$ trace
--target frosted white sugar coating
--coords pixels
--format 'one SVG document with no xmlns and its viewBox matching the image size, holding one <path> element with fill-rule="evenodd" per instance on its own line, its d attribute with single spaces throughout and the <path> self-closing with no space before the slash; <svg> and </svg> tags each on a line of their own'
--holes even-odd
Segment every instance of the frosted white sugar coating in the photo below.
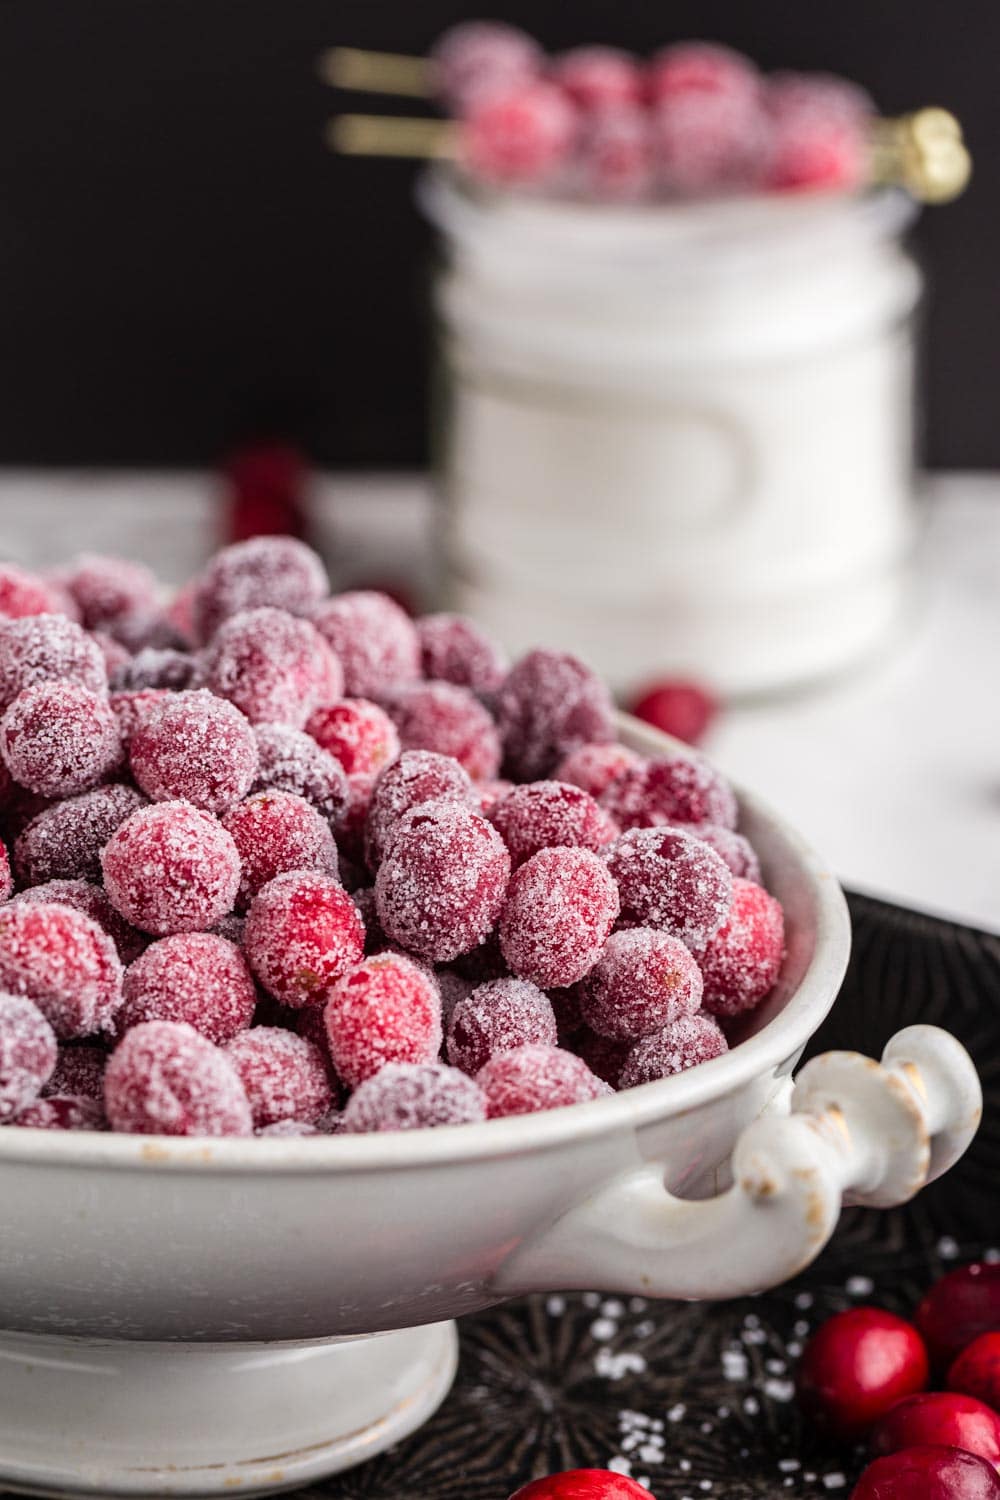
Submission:
<svg viewBox="0 0 1000 1500">
<path fill-rule="evenodd" d="M 20 884 L 32 886 L 55 880 L 101 880 L 100 853 L 107 841 L 126 818 L 146 804 L 146 798 L 134 788 L 121 784 L 111 784 L 56 803 L 37 814 L 19 835 L 14 846 L 14 862 Z"/>
<path fill-rule="evenodd" d="M 340 594 L 324 602 L 311 615 L 314 624 L 340 660 L 344 673 L 344 691 L 347 696 L 378 699 L 391 685 L 416 680 L 420 674 L 420 648 L 415 626 L 403 609 L 386 595 L 375 591 L 355 591 Z"/>
<path fill-rule="evenodd" d="M 241 862 L 241 879 L 236 905 L 243 910 L 262 887 L 281 873 L 292 870 L 310 870 L 333 876 L 338 876 L 338 852 L 329 824 L 309 802 L 293 793 L 269 790 L 256 793 L 234 806 L 222 819 L 222 825 L 234 840 Z"/>
<path fill-rule="evenodd" d="M 14 903 L 54 903 L 64 905 L 81 912 L 94 921 L 112 938 L 123 964 L 131 963 L 145 948 L 148 940 L 145 935 L 129 924 L 112 905 L 105 892 L 101 887 L 84 879 L 59 879 L 28 887 L 18 892 L 13 898 Z"/>
<path fill-rule="evenodd" d="M 152 571 L 140 563 L 120 557 L 91 553 L 81 553 L 65 568 L 59 570 L 58 581 L 74 601 L 79 611 L 82 624 L 89 630 L 114 627 L 129 616 L 154 614 L 158 606 L 158 582 Z"/>
<path fill-rule="evenodd" d="M 536 1045 L 525 1045 L 510 1051 L 494 1055 L 477 1074 L 476 1080 L 485 1093 L 489 1118 L 536 1112 L 610 1096 L 615 1090 L 591 1072 L 582 1058 L 560 1048 Z"/>
<path fill-rule="evenodd" d="M 225 1049 L 241 1079 L 249 1101 L 255 1130 L 292 1121 L 313 1126 L 328 1113 L 333 1103 L 326 1062 L 320 1049 L 312 1042 L 283 1028 L 258 1026 L 233 1038 Z"/>
<path fill-rule="evenodd" d="M 349 1100 L 341 1118 L 344 1133 L 361 1133 L 428 1128 L 478 1122 L 486 1119 L 486 1104 L 484 1094 L 476 1082 L 457 1069 L 438 1063 L 389 1063 L 360 1085 Z"/>
<path fill-rule="evenodd" d="M 555 1014 L 549 998 L 535 985 L 522 979 L 510 978 L 490 981 L 478 987 L 455 1005 L 450 1018 L 447 1035 L 447 1055 L 450 1063 L 470 1075 L 477 1074 L 491 1056 L 530 1044 L 556 1047 L 558 1038 Z"/>
<path fill-rule="evenodd" d="M 333 985 L 323 1015 L 329 1053 L 337 1073 L 350 1088 L 356 1086 L 390 1062 L 417 1063 L 433 1061 L 441 1050 L 442 1034 L 440 997 L 432 971 L 404 955 L 385 951 L 362 961 Z"/>
<path fill-rule="evenodd" d="M 75 612 L 75 606 L 55 583 L 23 569 L 12 563 L 0 562 L 0 620 L 30 617 L 45 614 L 57 614 L 65 609 L 67 613 Z"/>
<path fill-rule="evenodd" d="M 521 782 L 549 776 L 560 760 L 582 745 L 615 740 L 613 706 L 608 688 L 598 676 L 571 654 L 538 649 L 519 659 L 498 691 L 496 713 L 504 751 L 506 773 Z"/>
<path fill-rule="evenodd" d="M 602 796 L 601 802 L 623 829 L 681 824 L 712 824 L 735 829 L 738 813 L 735 794 L 723 776 L 703 757 L 689 753 L 658 757 L 628 771 L 611 785 Z"/>
<path fill-rule="evenodd" d="M 239 886 L 240 862 L 234 841 L 213 816 L 181 800 L 144 806 L 119 827 L 102 852 L 104 886 L 113 905 L 133 926 L 159 937 L 175 932 L 208 930 L 232 910 Z"/>
<path fill-rule="evenodd" d="M 458 801 L 471 808 L 477 808 L 477 797 L 467 771 L 452 757 L 425 750 L 409 750 L 402 753 L 399 758 L 380 775 L 373 789 L 367 815 L 365 835 L 366 855 L 371 868 L 376 870 L 387 850 L 395 827 L 406 812 L 421 803 L 441 799 Z"/>
<path fill-rule="evenodd" d="M 491 96 L 507 92 L 541 74 L 547 60 L 538 43 L 525 32 L 504 22 L 471 20 L 449 27 L 432 47 L 431 56 L 436 91 L 453 113 L 462 114 L 471 106 Z"/>
<path fill-rule="evenodd" d="M 251 792 L 272 789 L 290 792 L 305 798 L 328 820 L 335 821 L 344 814 L 350 799 L 350 790 L 346 773 L 335 758 L 322 748 L 307 734 L 284 725 L 258 724 L 255 729 L 258 748 L 258 765 Z"/>
<path fill-rule="evenodd" d="M 628 771 L 638 768 L 644 763 L 642 757 L 624 745 L 614 742 L 584 744 L 573 750 L 560 761 L 553 774 L 555 779 L 579 786 L 597 800 L 611 785 Z"/>
<path fill-rule="evenodd" d="M 122 1132 L 179 1136 L 248 1136 L 252 1129 L 251 1111 L 244 1087 L 230 1058 L 187 1024 L 153 1020 L 133 1027 L 118 1045 L 107 1066 L 104 1085 L 105 1108 L 113 1130 Z"/>
<path fill-rule="evenodd" d="M 737 1016 L 752 1010 L 770 991 L 777 981 L 784 955 L 784 916 L 781 904 L 757 883 L 736 877 L 732 905 L 725 921 L 704 947 L 694 952 L 704 976 L 705 1009 L 717 1016 Z"/>
<path fill-rule="evenodd" d="M 475 781 L 492 780 L 499 772 L 501 757 L 500 737 L 494 720 L 471 690 L 442 682 L 421 682 L 395 688 L 383 695 L 387 710 L 394 720 L 403 750 L 427 750 L 455 758 Z"/>
<path fill-rule="evenodd" d="M 263 1138 L 285 1138 L 318 1137 L 325 1133 L 333 1133 L 320 1130 L 316 1125 L 293 1119 L 282 1119 L 273 1124 L 259 1128 L 255 1128 L 254 1135 Z"/>
<path fill-rule="evenodd" d="M 257 979 L 276 999 L 293 1008 L 322 1003 L 332 983 L 361 960 L 364 947 L 364 929 L 356 907 L 336 878 L 318 873 L 291 871 L 278 875 L 258 892 L 250 907 L 244 932 L 245 955 Z"/>
<path fill-rule="evenodd" d="M 307 733 L 340 763 L 348 775 L 376 776 L 398 757 L 400 750 L 399 735 L 391 718 L 380 706 L 366 699 L 343 698 L 336 702 L 329 702 L 319 707 L 307 721 Z"/>
<path fill-rule="evenodd" d="M 609 844 L 620 830 L 610 817 L 581 787 L 553 780 L 544 780 L 515 786 L 498 802 L 490 818 L 506 842 L 516 866 L 543 848 L 566 846 L 584 847 L 595 851 Z"/>
<path fill-rule="evenodd" d="M 57 1062 L 58 1050 L 54 1031 L 37 1006 L 22 996 L 0 993 L 0 1125 L 8 1123 L 37 1096 L 52 1074 Z"/>
<path fill-rule="evenodd" d="M 728 1049 L 725 1037 L 717 1023 L 703 1012 L 683 1016 L 661 1030 L 643 1038 L 634 1045 L 624 1063 L 618 1087 L 626 1089 L 667 1077 L 724 1054 Z"/>
<path fill-rule="evenodd" d="M 257 743 L 251 725 L 236 707 L 205 689 L 167 695 L 153 707 L 133 734 L 129 749 L 130 768 L 138 785 L 155 803 L 182 799 L 209 812 L 222 812 L 246 795 L 256 774 L 258 761 Z"/>
<path fill-rule="evenodd" d="M 735 877 L 744 878 L 759 884 L 761 880 L 761 869 L 758 856 L 747 838 L 733 829 L 711 824 L 685 825 L 684 830 L 710 846 L 720 857 Z"/>
<path fill-rule="evenodd" d="M 62 1094 L 40 1097 L 32 1102 L 11 1122 L 15 1127 L 67 1131 L 98 1131 L 107 1129 L 107 1121 L 101 1102 L 85 1095 Z"/>
<path fill-rule="evenodd" d="M 40 682 L 65 679 L 75 680 L 99 695 L 107 691 L 107 675 L 103 654 L 98 644 L 77 624 L 60 614 L 38 614 L 14 620 L 0 620 L 0 708 L 6 708 L 21 691 Z"/>
<path fill-rule="evenodd" d="M 421 651 L 421 663 L 424 677 L 468 688 L 479 693 L 489 693 L 498 688 L 509 668 L 505 650 L 472 620 L 462 615 L 441 612 L 420 617 L 416 622 Z"/>
<path fill-rule="evenodd" d="M 257 1002 L 257 991 L 241 950 L 221 936 L 209 933 L 184 933 L 167 936 L 152 944 L 127 968 L 123 982 L 123 1002 L 113 1024 L 119 1037 L 136 1024 L 154 1020 L 186 1022 L 218 1046 L 227 1042 L 251 1024 Z"/>
<path fill-rule="evenodd" d="M 81 912 L 56 903 L 12 902 L 0 908 L 0 991 L 28 997 L 39 1008 L 60 1040 L 90 1036 L 110 1023 L 121 1001 L 122 967 L 113 941 L 95 922 Z"/>
<path fill-rule="evenodd" d="M 104 1047 L 90 1043 L 60 1044 L 54 1070 L 42 1090 L 42 1096 L 68 1095 L 92 1099 L 98 1102 L 103 1110 L 103 1081 L 109 1055 Z"/>
<path fill-rule="evenodd" d="M 228 546 L 215 555 L 198 580 L 191 603 L 192 624 L 199 643 L 207 643 L 225 619 L 246 610 L 268 605 L 293 614 L 306 615 L 326 596 L 329 586 L 325 568 L 319 556 L 303 543 L 288 536 L 262 536 Z"/>
<path fill-rule="evenodd" d="M 438 962 L 447 962 L 477 947 L 494 927 L 502 908 L 511 866 L 510 857 L 501 837 L 487 820 L 460 803 L 440 800 L 413 806 L 397 823 L 388 852 L 380 865 L 375 882 L 376 907 L 381 925 L 389 938 L 407 950 Z"/>
<path fill-rule="evenodd" d="M 672 933 L 694 949 L 704 945 L 723 923 L 732 904 L 733 876 L 716 852 L 693 835 L 675 828 L 634 828 L 624 833 L 603 853 L 610 873 L 617 883 L 621 900 L 621 926 L 626 927 L 652 927 Z"/>
<path fill-rule="evenodd" d="M 23 690 L 9 705 L 0 720 L 0 752 L 13 779 L 29 790 L 46 797 L 68 797 L 94 787 L 120 764 L 122 751 L 117 722 L 106 697 L 70 679 L 41 681 Z"/>
<path fill-rule="evenodd" d="M 316 705 L 342 693 L 343 673 L 335 656 L 310 622 L 273 607 L 258 607 L 230 617 L 219 628 L 203 655 L 203 682 L 212 692 L 234 704 L 253 723 L 278 723 L 301 729 Z"/>
<path fill-rule="evenodd" d="M 513 873 L 500 921 L 500 942 L 504 957 L 514 973 L 546 989 L 574 985 L 596 964 L 620 910 L 617 886 L 599 856 L 583 848 L 554 848 L 540 850 Z"/>
<path fill-rule="evenodd" d="M 623 1040 L 647 1035 L 700 1008 L 703 988 L 701 971 L 687 946 L 668 933 L 641 927 L 612 933 L 595 967 L 580 986 L 578 994 L 582 1018 L 593 1031 L 613 1039 Z"/>
</svg>

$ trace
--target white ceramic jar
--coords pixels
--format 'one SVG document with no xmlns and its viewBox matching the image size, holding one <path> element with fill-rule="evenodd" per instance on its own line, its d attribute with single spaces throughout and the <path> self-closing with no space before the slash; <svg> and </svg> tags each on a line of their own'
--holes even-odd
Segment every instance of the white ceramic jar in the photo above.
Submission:
<svg viewBox="0 0 1000 1500">
<path fill-rule="evenodd" d="M 891 191 L 863 198 L 745 199 L 682 206 L 608 207 L 475 194 L 438 168 L 421 183 L 421 201 L 445 242 L 436 298 L 445 373 L 441 462 L 446 508 L 444 551 L 449 599 L 519 650 L 543 640 L 578 652 L 623 691 L 664 670 L 691 672 L 726 693 L 749 693 L 793 685 L 847 666 L 885 636 L 900 614 L 912 537 L 912 316 L 921 280 L 900 239 L 914 212 L 908 198 Z"/>
</svg>

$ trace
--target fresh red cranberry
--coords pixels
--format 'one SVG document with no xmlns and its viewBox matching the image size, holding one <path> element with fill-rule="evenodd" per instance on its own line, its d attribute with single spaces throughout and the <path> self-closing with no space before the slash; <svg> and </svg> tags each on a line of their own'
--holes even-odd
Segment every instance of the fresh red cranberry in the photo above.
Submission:
<svg viewBox="0 0 1000 1500">
<path fill-rule="evenodd" d="M 649 686 L 637 697 L 632 707 L 633 715 L 662 731 L 692 745 L 700 743 L 718 713 L 719 702 L 708 689 L 694 682 L 668 679 Z"/>
<path fill-rule="evenodd" d="M 922 1444 L 956 1447 L 978 1455 L 997 1468 L 1000 1464 L 1000 1416 L 974 1397 L 954 1392 L 927 1392 L 907 1396 L 879 1418 L 871 1432 L 870 1445 L 873 1455 L 880 1456 Z"/>
<path fill-rule="evenodd" d="M 983 1332 L 1000 1331 L 1000 1263 L 978 1262 L 960 1267 L 941 1278 L 926 1293 L 915 1314 L 915 1323 L 925 1340 L 934 1365 L 942 1370 L 946 1369 L 960 1352 Z"/>
<path fill-rule="evenodd" d="M 651 1492 L 632 1478 L 604 1469 L 575 1469 L 540 1478 L 517 1490 L 510 1500 L 652 1500 Z"/>
<path fill-rule="evenodd" d="M 798 1371 L 798 1395 L 802 1408 L 818 1426 L 847 1441 L 861 1436 L 900 1399 L 925 1389 L 929 1378 L 928 1356 L 922 1338 L 910 1322 L 876 1307 L 854 1307 L 829 1319 L 820 1326 L 806 1345 Z"/>
<path fill-rule="evenodd" d="M 974 1454 L 951 1447 L 920 1445 L 878 1459 L 865 1470 L 852 1493 L 851 1500 L 1000 1500 L 1000 1477 L 988 1462 Z"/>
<path fill-rule="evenodd" d="M 949 1389 L 976 1397 L 1000 1413 L 1000 1331 L 982 1334 L 961 1352 L 950 1368 L 947 1382 Z"/>
</svg>

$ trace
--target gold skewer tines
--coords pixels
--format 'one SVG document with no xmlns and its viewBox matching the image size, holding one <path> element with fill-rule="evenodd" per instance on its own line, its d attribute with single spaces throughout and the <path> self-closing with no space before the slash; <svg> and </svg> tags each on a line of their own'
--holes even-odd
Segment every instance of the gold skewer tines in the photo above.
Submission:
<svg viewBox="0 0 1000 1500">
<path fill-rule="evenodd" d="M 332 87 L 352 91 L 388 94 L 405 97 L 431 98 L 434 92 L 432 64 L 425 58 L 408 55 L 337 46 L 324 51 L 317 62 L 321 78 Z"/>
<path fill-rule="evenodd" d="M 326 126 L 325 138 L 331 150 L 344 155 L 429 159 L 454 157 L 457 153 L 458 139 L 454 122 L 432 118 L 385 116 L 347 113 L 332 118 Z"/>
</svg>

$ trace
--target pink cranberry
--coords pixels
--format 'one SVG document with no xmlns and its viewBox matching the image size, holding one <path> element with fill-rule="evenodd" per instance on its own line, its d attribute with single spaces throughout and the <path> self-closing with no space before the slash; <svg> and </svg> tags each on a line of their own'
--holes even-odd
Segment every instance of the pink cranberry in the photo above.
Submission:
<svg viewBox="0 0 1000 1500">
<path fill-rule="evenodd" d="M 463 166 L 475 178 L 493 185 L 508 187 L 541 184 L 549 180 L 567 163 L 577 132 L 577 112 L 563 91 L 546 83 L 533 80 L 471 104 L 463 120 L 460 154 Z"/>
<path fill-rule="evenodd" d="M 976 1455 L 946 1446 L 918 1445 L 876 1460 L 865 1469 L 852 1493 L 851 1500 L 1000 1500 L 1000 1477 L 989 1463 Z"/>
<path fill-rule="evenodd" d="M 302 729 L 313 708 L 327 697 L 337 697 L 342 690 L 343 676 L 340 665 L 319 633 L 308 621 L 272 607 L 258 607 L 230 617 L 218 629 L 203 658 L 204 684 L 216 695 L 232 703 L 252 724 L 279 723 Z"/>
<path fill-rule="evenodd" d="M 408 950 L 438 962 L 447 962 L 476 948 L 494 927 L 503 904 L 510 871 L 510 858 L 502 839 L 489 822 L 459 802 L 438 801 L 412 807 L 396 824 L 389 849 L 378 870 L 375 884 L 376 906 L 381 925 L 390 939 Z"/>
<path fill-rule="evenodd" d="M 848 1442 L 860 1437 L 900 1399 L 926 1389 L 930 1368 L 924 1342 L 912 1324 L 879 1307 L 853 1307 L 824 1321 L 807 1343 L 798 1370 L 798 1399 L 804 1411 L 817 1426 Z"/>
<path fill-rule="evenodd" d="M 262 536 L 232 545 L 217 553 L 202 575 L 192 602 L 192 621 L 199 643 L 208 642 L 225 619 L 244 611 L 267 606 L 301 615 L 309 614 L 328 592 L 328 581 L 321 559 L 299 540 L 285 536 Z"/>
<path fill-rule="evenodd" d="M 509 1500 L 652 1500 L 651 1492 L 637 1481 L 613 1471 L 601 1469 L 576 1469 L 561 1472 L 535 1480 L 519 1489 Z"/>
<path fill-rule="evenodd" d="M 257 744 L 251 726 L 235 706 L 202 689 L 168 696 L 154 707 L 132 737 L 130 748 L 130 765 L 137 784 L 155 803 L 182 799 L 207 812 L 222 812 L 246 795 L 257 771 Z"/>
<path fill-rule="evenodd" d="M 540 76 L 544 65 L 544 54 L 534 39 L 518 28 L 496 21 L 467 21 L 449 28 L 435 44 L 430 55 L 437 91 L 452 113 L 462 114 L 475 102 Z"/>
<path fill-rule="evenodd" d="M 582 788 L 556 781 L 539 781 L 514 787 L 497 805 L 491 819 L 506 843 L 515 868 L 543 848 L 562 846 L 581 847 L 596 851 L 611 843 L 618 831 L 608 815 Z"/>
<path fill-rule="evenodd" d="M 422 673 L 425 678 L 464 687 L 482 694 L 490 694 L 498 688 L 508 669 L 507 658 L 501 647 L 471 620 L 462 615 L 439 613 L 424 616 L 415 622 L 420 645 Z"/>
<path fill-rule="evenodd" d="M 666 733 L 694 746 L 701 741 L 718 713 L 719 705 L 713 694 L 700 684 L 679 679 L 667 679 L 647 687 L 637 698 L 632 707 L 632 714 Z"/>
<path fill-rule="evenodd" d="M 122 969 L 113 941 L 96 923 L 82 913 L 63 905 L 14 901 L 0 908 L 0 991 L 26 996 L 39 1008 L 60 1040 L 89 1035 L 109 1024 L 121 1001 Z"/>
<path fill-rule="evenodd" d="M 702 977 L 694 958 L 681 940 L 665 932 L 641 928 L 612 933 L 596 965 L 581 986 L 579 994 L 583 1019 L 594 1031 L 619 1040 L 638 1038 L 659 1031 L 676 1020 L 699 1011 L 702 993 Z"/>
<path fill-rule="evenodd" d="M 732 829 L 708 823 L 695 825 L 689 824 L 682 825 L 682 830 L 694 836 L 714 850 L 734 875 L 759 885 L 761 881 L 761 869 L 759 860 L 754 849 L 746 838 Z"/>
<path fill-rule="evenodd" d="M 757 180 L 767 137 L 764 113 L 759 103 L 730 95 L 691 93 L 665 99 L 655 110 L 653 121 L 657 174 L 664 188 L 673 193 L 692 195 L 751 188 Z"/>
<path fill-rule="evenodd" d="M 451 757 L 430 751 L 404 751 L 397 761 L 385 770 L 374 785 L 368 810 L 365 840 L 367 857 L 371 868 L 376 869 L 387 851 L 393 833 L 403 815 L 422 802 L 453 799 L 473 809 L 476 805 L 476 797 L 469 775 L 459 763 Z"/>
<path fill-rule="evenodd" d="M 600 108 L 585 118 L 581 129 L 576 165 L 581 190 L 588 197 L 607 202 L 629 202 L 641 198 L 652 188 L 655 178 L 655 140 L 648 111 L 634 104 L 620 104 Z"/>
<path fill-rule="evenodd" d="M 109 1061 L 105 1075 L 105 1105 L 113 1131 L 176 1136 L 248 1136 L 252 1130 L 251 1109 L 240 1077 L 229 1057 L 186 1022 L 151 1021 L 133 1027 L 120 1042 Z"/>
<path fill-rule="evenodd" d="M 103 1080 L 109 1054 L 104 1047 L 91 1043 L 84 1042 L 60 1045 L 54 1070 L 41 1091 L 44 1097 L 67 1095 L 92 1099 L 103 1106 Z"/>
<path fill-rule="evenodd" d="M 587 743 L 568 753 L 553 772 L 557 780 L 577 785 L 590 794 L 595 800 L 601 798 L 611 785 L 628 772 L 636 769 L 644 763 L 643 758 L 623 745 L 615 743 Z"/>
<path fill-rule="evenodd" d="M 738 811 L 735 796 L 728 783 L 715 768 L 699 756 L 679 754 L 655 758 L 626 773 L 612 784 L 602 798 L 602 803 L 623 829 L 681 824 L 714 824 L 729 828 L 735 827 Z"/>
<path fill-rule="evenodd" d="M 447 1055 L 450 1062 L 467 1074 L 475 1076 L 492 1056 L 527 1045 L 556 1046 L 558 1041 L 555 1015 L 548 997 L 533 984 L 523 979 L 496 979 L 481 985 L 455 1005 L 449 1021 L 447 1039 Z"/>
<path fill-rule="evenodd" d="M 582 1059 L 569 1052 L 550 1046 L 527 1045 L 492 1056 L 475 1077 L 486 1097 L 488 1118 L 523 1114 L 585 1102 L 610 1095 L 612 1089 L 592 1073 Z"/>
<path fill-rule="evenodd" d="M 101 647 L 75 623 L 59 614 L 43 614 L 16 620 L 0 621 L 0 709 L 4 709 L 25 689 L 42 682 L 71 679 L 101 696 L 107 690 L 107 673 Z"/>
<path fill-rule="evenodd" d="M 869 129 L 875 111 L 870 97 L 854 83 L 828 75 L 777 74 L 768 81 L 766 101 L 771 126 L 767 149 L 766 184 L 775 189 L 855 188 L 863 181 L 867 171 Z"/>
<path fill-rule="evenodd" d="M 55 880 L 78 880 L 101 881 L 101 851 L 117 828 L 133 813 L 146 804 L 146 799 L 130 786 L 111 784 L 54 804 L 37 815 L 19 835 L 14 848 L 15 865 L 21 884 L 32 886 Z"/>
<path fill-rule="evenodd" d="M 385 953 L 365 959 L 333 985 L 324 1013 L 329 1050 L 337 1074 L 352 1088 L 374 1075 L 387 1063 L 423 1063 L 433 1061 L 440 1051 L 442 1036 L 440 995 L 430 974 L 411 960 L 399 954 Z"/>
<path fill-rule="evenodd" d="M 113 905 L 133 926 L 157 936 L 209 929 L 232 910 L 240 880 L 240 860 L 234 841 L 213 816 L 183 801 L 160 802 L 137 811 L 116 830 L 102 852 L 102 867 L 106 891 Z"/>
<path fill-rule="evenodd" d="M 915 1314 L 915 1322 L 928 1347 L 933 1364 L 944 1371 L 958 1354 L 982 1333 L 1000 1330 L 1000 1263 L 980 1262 L 960 1267 L 938 1280 L 925 1295 Z"/>
<path fill-rule="evenodd" d="M 83 879 L 49 881 L 20 891 L 13 899 L 17 903 L 58 903 L 81 912 L 95 922 L 113 941 L 123 964 L 131 963 L 146 947 L 148 939 L 123 919 L 113 906 L 102 888 Z M 65 1091 L 76 1094 L 76 1088 Z"/>
<path fill-rule="evenodd" d="M 158 609 L 158 585 L 154 574 L 142 564 L 122 558 L 84 552 L 60 576 L 60 582 L 75 601 L 82 623 L 87 630 L 108 629 L 113 635 L 116 627 L 130 616 L 154 614 Z"/>
<path fill-rule="evenodd" d="M 94 1131 L 107 1129 L 107 1122 L 104 1110 L 100 1101 L 87 1097 L 68 1094 L 60 1094 L 37 1099 L 27 1106 L 12 1123 L 19 1128 L 29 1128 L 66 1131 Z"/>
<path fill-rule="evenodd" d="M 513 973 L 546 988 L 574 985 L 595 966 L 620 910 L 617 887 L 601 858 L 587 849 L 543 849 L 513 872 L 499 927 L 502 951 Z"/>
<path fill-rule="evenodd" d="M 120 1036 L 134 1026 L 149 1021 L 185 1022 L 217 1045 L 224 1044 L 251 1024 L 257 1002 L 256 988 L 244 958 L 236 946 L 222 937 L 209 933 L 178 933 L 155 942 L 127 969 L 123 983 L 123 1004 L 115 1019 L 115 1032 Z"/>
<path fill-rule="evenodd" d="M 975 1397 L 953 1392 L 926 1392 L 907 1396 L 898 1401 L 877 1420 L 871 1432 L 870 1445 L 872 1454 L 877 1457 L 920 1445 L 944 1446 L 963 1449 L 988 1461 L 995 1469 L 1000 1467 L 1000 1416 Z"/>
<path fill-rule="evenodd" d="M 49 797 L 68 797 L 92 788 L 120 764 L 122 751 L 116 722 L 106 698 L 69 679 L 41 682 L 19 693 L 0 719 L 0 751 L 14 780 L 32 792 Z"/>
<path fill-rule="evenodd" d="M 613 706 L 606 685 L 591 670 L 569 654 L 537 649 L 521 658 L 508 675 L 497 695 L 497 716 L 508 774 L 517 781 L 531 781 L 549 775 L 558 762 L 580 746 L 614 740 Z"/>
<path fill-rule="evenodd" d="M 378 698 L 393 685 L 414 680 L 420 676 L 420 648 L 415 626 L 403 609 L 387 595 L 373 591 L 356 591 L 342 594 L 327 601 L 313 613 L 313 622 L 341 662 L 344 674 L 344 691 L 349 697 Z"/>
<path fill-rule="evenodd" d="M 750 59 L 730 48 L 712 42 L 688 41 L 672 45 L 659 51 L 649 66 L 647 82 L 648 93 L 655 102 L 686 95 L 722 95 L 751 99 L 759 94 L 760 78 L 756 68 Z"/>
<path fill-rule="evenodd" d="M 995 1411 L 1000 1412 L 1000 1330 L 982 1334 L 962 1351 L 949 1369 L 947 1382 L 949 1389 L 976 1397 Z"/>
<path fill-rule="evenodd" d="M 0 993 L 0 1125 L 8 1123 L 39 1094 L 56 1067 L 58 1050 L 54 1031 L 42 1013 L 33 1002 L 19 995 Z"/>
<path fill-rule="evenodd" d="M 338 874 L 337 848 L 328 823 L 310 803 L 288 792 L 266 791 L 254 794 L 231 809 L 222 819 L 222 825 L 234 840 L 241 863 L 241 876 L 236 905 L 243 910 L 262 887 L 284 871 L 315 871 L 332 877 Z"/>
<path fill-rule="evenodd" d="M 308 735 L 285 725 L 257 725 L 258 766 L 251 792 L 270 790 L 290 792 L 307 800 L 327 819 L 334 822 L 344 814 L 350 799 L 350 790 L 346 773 L 338 761 Z"/>
<path fill-rule="evenodd" d="M 726 1039 L 717 1023 L 703 1011 L 695 1014 L 685 1014 L 659 1031 L 643 1037 L 633 1045 L 622 1067 L 619 1079 L 619 1088 L 626 1089 L 671 1076 L 722 1055 L 728 1050 Z"/>
<path fill-rule="evenodd" d="M 588 112 L 624 105 L 641 103 L 645 86 L 637 60 L 627 52 L 608 46 L 579 46 L 557 57 L 552 66 L 551 75 L 581 109 Z"/>
<path fill-rule="evenodd" d="M 258 892 L 250 908 L 244 935 L 246 958 L 261 984 L 282 1003 L 293 1008 L 324 1003 L 329 986 L 361 960 L 364 946 L 364 929 L 354 903 L 335 878 L 315 873 L 291 871 L 279 875 Z"/>
<path fill-rule="evenodd" d="M 342 1127 L 345 1133 L 359 1133 L 426 1128 L 478 1122 L 486 1118 L 485 1098 L 477 1083 L 458 1070 L 439 1063 L 403 1063 L 391 1062 L 360 1084 L 344 1110 Z"/>
<path fill-rule="evenodd" d="M 37 575 L 32 574 L 10 563 L 1 563 L 0 568 L 0 618 L 17 619 L 49 614 L 57 614 L 62 610 L 63 602 L 58 588 Z"/>
<path fill-rule="evenodd" d="M 705 1007 L 714 1015 L 732 1017 L 744 1014 L 753 1009 L 775 986 L 784 956 L 784 919 L 781 904 L 761 887 L 749 881 L 737 878 L 733 882 L 732 904 L 724 922 L 703 947 L 696 946 L 694 951 L 703 975 Z"/>
<path fill-rule="evenodd" d="M 227 1045 L 226 1051 L 242 1081 L 251 1109 L 254 1127 L 258 1129 L 291 1120 L 313 1125 L 329 1111 L 333 1103 L 326 1062 L 322 1051 L 311 1042 L 282 1028 L 259 1026 L 234 1037 Z"/>
<path fill-rule="evenodd" d="M 603 855 L 621 896 L 621 927 L 652 927 L 672 933 L 693 948 L 704 947 L 728 916 L 733 896 L 733 877 L 715 852 L 695 837 L 679 829 L 630 829 L 613 843 Z"/>
<path fill-rule="evenodd" d="M 395 690 L 386 697 L 386 706 L 396 725 L 403 750 L 426 750 L 452 757 L 458 761 L 475 781 L 493 779 L 499 771 L 501 753 L 498 732 L 492 717 L 470 690 L 446 683 L 429 682 L 412 684 Z"/>
<path fill-rule="evenodd" d="M 321 747 L 332 755 L 349 775 L 376 776 L 399 756 L 400 740 L 395 724 L 383 709 L 367 699 L 344 699 L 318 708 L 307 721 L 307 732 Z"/>
</svg>

